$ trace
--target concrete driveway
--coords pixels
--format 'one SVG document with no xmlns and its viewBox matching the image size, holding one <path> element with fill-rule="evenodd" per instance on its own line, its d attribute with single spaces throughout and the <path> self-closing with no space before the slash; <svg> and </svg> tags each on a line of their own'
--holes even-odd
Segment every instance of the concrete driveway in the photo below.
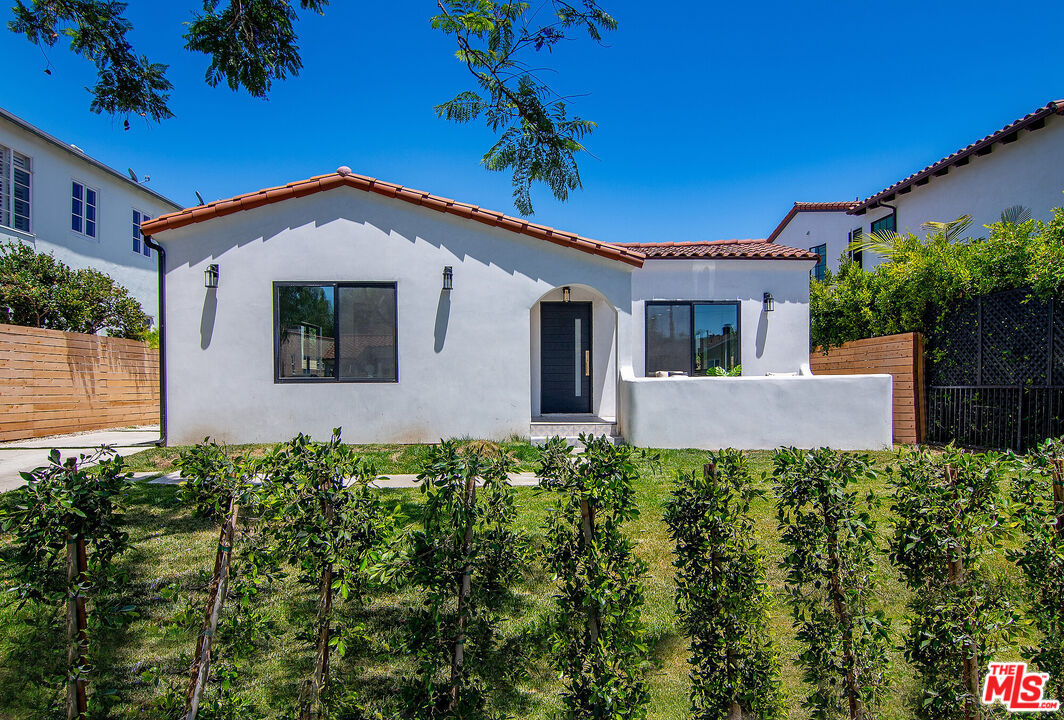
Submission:
<svg viewBox="0 0 1064 720">
<path fill-rule="evenodd" d="M 159 429 L 153 426 L 112 429 L 0 443 L 0 492 L 8 491 L 24 484 L 19 474 L 47 464 L 49 452 L 53 448 L 59 449 L 63 457 L 88 452 L 104 444 L 111 445 L 120 455 L 129 455 L 151 448 L 159 438 Z"/>
</svg>

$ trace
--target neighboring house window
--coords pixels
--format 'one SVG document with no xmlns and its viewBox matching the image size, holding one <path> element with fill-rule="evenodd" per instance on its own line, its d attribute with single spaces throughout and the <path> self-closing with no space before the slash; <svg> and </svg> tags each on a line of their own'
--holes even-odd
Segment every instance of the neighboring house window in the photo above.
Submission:
<svg viewBox="0 0 1064 720">
<path fill-rule="evenodd" d="M 859 267 L 863 267 L 863 251 L 859 249 L 849 249 L 847 251 L 849 258 L 853 262 Z M 848 244 L 848 248 L 850 248 L 854 242 L 860 242 L 863 236 L 863 228 L 859 227 L 853 230 L 849 233 Z"/>
<path fill-rule="evenodd" d="M 885 231 L 896 232 L 896 222 L 894 212 L 878 220 L 874 221 L 871 225 L 872 232 L 876 233 Z"/>
<path fill-rule="evenodd" d="M 825 275 L 826 263 L 826 243 L 810 248 L 810 252 L 814 253 L 818 256 L 817 263 L 811 271 L 813 278 L 819 281 L 823 281 Z"/>
<path fill-rule="evenodd" d="M 30 214 L 31 162 L 29 158 L 0 145 L 0 224 L 27 233 L 31 232 Z"/>
<path fill-rule="evenodd" d="M 134 209 L 132 212 L 132 244 L 133 252 L 141 254 L 150 258 L 151 250 L 143 240 L 141 229 L 141 224 L 152 218 L 148 215 Z"/>
<path fill-rule="evenodd" d="M 397 292 L 395 283 L 274 283 L 275 324 L 275 381 L 397 382 Z"/>
<path fill-rule="evenodd" d="M 93 239 L 97 237 L 97 213 L 98 191 L 77 181 L 72 181 L 71 206 L 71 229 Z"/>
<path fill-rule="evenodd" d="M 678 371 L 693 375 L 703 375 L 711 368 L 718 367 L 730 370 L 741 363 L 740 340 L 740 307 L 738 302 L 648 302 L 646 306 L 646 346 L 645 375 L 661 371 Z"/>
</svg>

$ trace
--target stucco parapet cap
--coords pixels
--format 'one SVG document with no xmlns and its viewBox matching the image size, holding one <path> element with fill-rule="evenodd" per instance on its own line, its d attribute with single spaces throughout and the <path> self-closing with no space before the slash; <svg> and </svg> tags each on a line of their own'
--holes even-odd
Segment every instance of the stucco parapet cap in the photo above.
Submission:
<svg viewBox="0 0 1064 720">
<path fill-rule="evenodd" d="M 336 172 L 257 191 L 188 208 L 160 216 L 143 224 L 141 230 L 146 235 L 154 235 L 177 228 L 296 197 L 300 197 L 343 185 L 356 189 L 373 192 L 433 210 L 476 221 L 484 224 L 625 263 L 637 267 L 642 266 L 645 255 L 635 247 L 598 241 L 533 223 L 495 211 L 353 173 L 347 166 L 341 166 Z"/>
</svg>

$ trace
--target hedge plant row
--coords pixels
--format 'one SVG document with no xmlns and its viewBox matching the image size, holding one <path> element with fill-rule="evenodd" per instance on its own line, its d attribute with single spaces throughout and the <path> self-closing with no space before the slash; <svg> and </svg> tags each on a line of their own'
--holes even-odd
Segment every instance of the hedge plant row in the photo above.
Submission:
<svg viewBox="0 0 1064 720">
<path fill-rule="evenodd" d="M 418 524 L 407 528 L 382 504 L 373 466 L 342 443 L 338 429 L 326 443 L 299 436 L 257 459 L 207 441 L 181 454 L 181 502 L 218 525 L 215 565 L 202 594 L 181 621 L 199 629 L 186 684 L 157 693 L 156 717 L 259 717 L 265 709 L 234 690 L 234 683 L 274 630 L 261 607 L 263 590 L 288 571 L 317 599 L 306 637 L 312 652 L 294 707 L 273 711 L 298 718 L 365 717 L 358 690 L 330 681 L 331 659 L 368 640 L 366 626 L 358 622 L 368 588 L 405 586 L 417 593 L 418 605 L 405 622 L 405 648 L 413 667 L 395 704 L 406 718 L 488 718 L 493 682 L 486 659 L 502 651 L 499 625 L 520 580 L 537 563 L 554 577 L 547 651 L 560 685 L 558 716 L 566 718 L 645 718 L 649 700 L 648 673 L 653 671 L 642 611 L 646 571 L 625 526 L 637 519 L 635 450 L 587 436 L 578 454 L 557 438 L 540 450 L 540 490 L 554 498 L 541 546 L 515 528 L 516 504 L 508 479 L 514 463 L 495 444 L 444 442 L 431 448 L 419 478 L 423 500 Z M 979 704 L 980 685 L 988 661 L 1028 623 L 1038 644 L 1023 651 L 1031 664 L 1052 677 L 1047 696 L 1064 697 L 1064 441 L 1048 441 L 1025 457 L 919 449 L 901 452 L 886 470 L 892 491 L 893 530 L 887 548 L 878 547 L 875 494 L 862 497 L 855 487 L 876 474 L 867 454 L 781 448 L 773 456 L 772 487 L 784 552 L 785 598 L 801 649 L 797 661 L 809 691 L 802 702 L 810 717 L 873 720 L 881 714 L 895 642 L 917 674 L 914 714 L 934 720 L 971 720 L 996 712 Z M 707 452 L 702 472 L 681 473 L 664 508 L 664 522 L 675 545 L 676 599 L 680 630 L 689 643 L 691 717 L 701 720 L 777 719 L 787 714 L 780 688 L 780 656 L 768 630 L 772 597 L 750 507 L 765 495 L 740 451 Z M 121 515 L 130 485 L 121 461 L 104 452 L 63 462 L 55 451 L 48 466 L 26 476 L 29 483 L 0 518 L 0 527 L 13 536 L 16 589 L 26 602 L 67 607 L 66 687 L 67 717 L 104 716 L 109 692 L 88 692 L 97 634 L 136 616 L 136 607 L 119 605 L 117 558 L 128 546 Z M 890 626 L 877 599 L 883 549 L 908 586 L 907 631 Z M 1022 612 L 1000 571 L 1003 557 L 1021 569 L 1030 601 Z M 214 644 L 227 602 L 225 644 Z"/>
</svg>

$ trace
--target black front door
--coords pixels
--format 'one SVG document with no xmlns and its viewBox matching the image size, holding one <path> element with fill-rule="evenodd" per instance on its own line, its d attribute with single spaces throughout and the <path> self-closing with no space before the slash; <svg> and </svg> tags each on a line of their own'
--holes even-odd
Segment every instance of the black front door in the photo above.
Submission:
<svg viewBox="0 0 1064 720">
<path fill-rule="evenodd" d="M 574 302 L 566 303 L 541 303 L 541 413 L 590 413 L 592 409 L 591 386 L 591 304 Z"/>
</svg>

